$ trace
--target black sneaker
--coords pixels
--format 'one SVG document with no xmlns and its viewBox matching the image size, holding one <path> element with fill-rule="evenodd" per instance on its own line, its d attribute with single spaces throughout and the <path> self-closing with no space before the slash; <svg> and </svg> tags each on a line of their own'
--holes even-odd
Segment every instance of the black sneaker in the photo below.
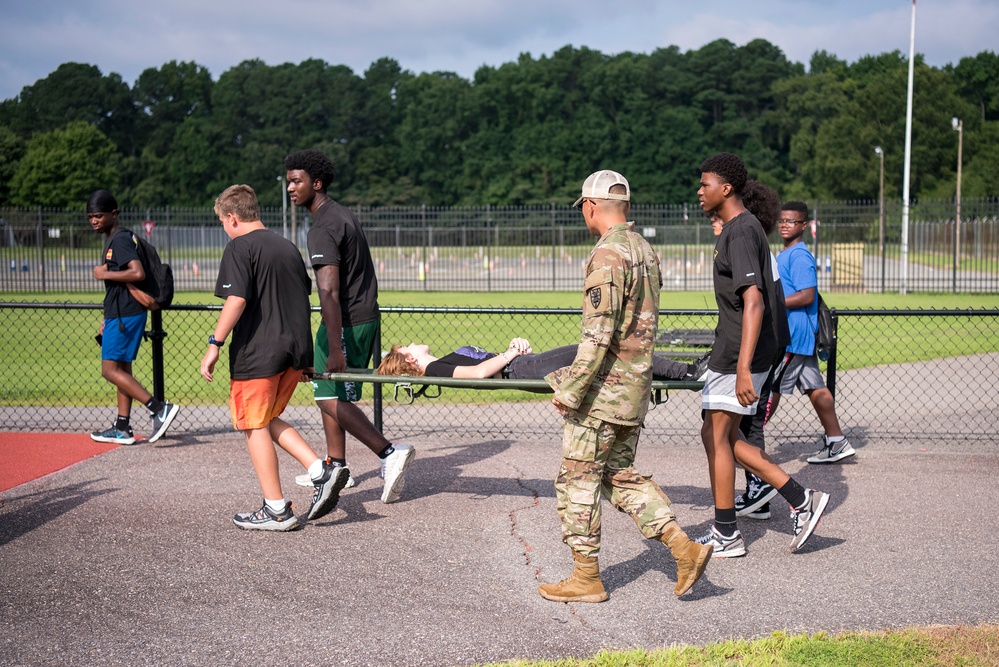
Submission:
<svg viewBox="0 0 999 667">
<path fill-rule="evenodd" d="M 323 461 L 323 476 L 313 482 L 315 489 L 311 506 L 308 515 L 310 520 L 321 518 L 334 510 L 338 503 L 340 493 L 350 478 L 350 472 L 348 468 Z"/>
<path fill-rule="evenodd" d="M 179 411 L 179 406 L 168 402 L 165 402 L 163 407 L 160 412 L 153 414 L 151 418 L 151 428 L 152 432 L 148 440 L 151 443 L 155 442 L 164 435 Z"/>
<path fill-rule="evenodd" d="M 778 494 L 778 490 L 754 475 L 750 475 L 748 488 L 746 492 L 736 497 L 735 502 L 736 516 L 758 519 L 769 519 L 770 515 L 768 502 Z"/>
<path fill-rule="evenodd" d="M 114 424 L 105 431 L 94 432 L 90 434 L 91 439 L 97 442 L 112 443 L 122 445 L 130 445 L 135 444 L 136 440 L 130 427 L 127 431 L 119 431 Z"/>
<path fill-rule="evenodd" d="M 273 511 L 266 503 L 257 512 L 236 514 L 233 518 L 233 523 L 242 529 L 253 530 L 278 531 L 282 532 L 292 530 L 298 527 L 298 521 L 292 510 L 291 503 L 286 503 L 284 510 L 280 512 Z"/>
</svg>

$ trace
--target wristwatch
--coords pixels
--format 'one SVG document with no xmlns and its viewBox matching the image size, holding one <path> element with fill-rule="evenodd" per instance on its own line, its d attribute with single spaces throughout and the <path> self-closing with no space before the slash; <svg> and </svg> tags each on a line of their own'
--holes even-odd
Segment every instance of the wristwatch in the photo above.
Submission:
<svg viewBox="0 0 999 667">
<path fill-rule="evenodd" d="M 208 339 L 208 343 L 211 345 L 214 345 L 220 348 L 225 344 L 224 341 L 219 341 L 215 339 L 214 334 L 211 334 Z"/>
</svg>

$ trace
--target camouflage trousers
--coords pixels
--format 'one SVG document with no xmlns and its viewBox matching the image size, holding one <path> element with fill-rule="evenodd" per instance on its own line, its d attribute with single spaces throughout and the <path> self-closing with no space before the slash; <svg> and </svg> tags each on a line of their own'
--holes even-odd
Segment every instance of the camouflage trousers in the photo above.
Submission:
<svg viewBox="0 0 999 667">
<path fill-rule="evenodd" d="M 564 424 L 563 439 L 563 460 L 555 485 L 557 508 L 562 528 L 562 539 L 573 551 L 587 557 L 597 556 L 600 548 L 601 530 L 601 501 L 604 496 L 620 511 L 630 515 L 646 539 L 658 538 L 675 518 L 667 495 L 649 478 L 638 473 L 633 467 L 641 427 L 602 422 L 596 427 L 585 426 L 567 419 Z"/>
</svg>

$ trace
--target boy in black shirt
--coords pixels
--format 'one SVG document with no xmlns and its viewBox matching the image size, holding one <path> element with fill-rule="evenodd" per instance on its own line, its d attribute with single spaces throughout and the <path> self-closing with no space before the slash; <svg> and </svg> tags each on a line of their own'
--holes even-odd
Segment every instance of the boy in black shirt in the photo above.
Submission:
<svg viewBox="0 0 999 667">
<path fill-rule="evenodd" d="M 350 473 L 346 468 L 329 466 L 319 459 L 294 428 L 280 418 L 298 383 L 310 379 L 313 353 L 310 320 L 311 281 L 296 246 L 266 229 L 260 220 L 259 207 L 254 191 L 247 185 L 233 185 L 217 198 L 214 209 L 230 238 L 221 260 L 215 294 L 226 301 L 201 363 L 200 373 L 209 383 L 226 337 L 232 332 L 230 359 L 230 408 L 234 427 L 244 433 L 252 462 L 263 490 L 264 504 L 259 511 L 234 515 L 233 523 L 243 529 L 285 531 L 298 527 L 298 521 L 281 490 L 275 442 L 307 468 L 315 488 L 308 519 L 318 519 L 334 509 Z"/>
<path fill-rule="evenodd" d="M 91 433 L 91 438 L 96 441 L 130 445 L 136 442 L 130 422 L 132 399 L 140 401 L 150 410 L 152 424 L 148 443 L 156 442 L 166 431 L 176 416 L 179 409 L 177 405 L 158 400 L 145 389 L 132 374 L 132 363 L 136 357 L 146 322 L 146 308 L 133 297 L 131 290 L 146 277 L 138 254 L 137 242 L 131 231 L 121 228 L 118 221 L 118 205 L 112 194 L 106 190 L 95 190 L 87 202 L 87 216 L 92 228 L 106 236 L 103 252 L 104 263 L 93 267 L 94 278 L 105 282 L 104 316 L 98 337 L 101 346 L 102 376 L 117 387 L 118 417 L 108 430 Z"/>
<path fill-rule="evenodd" d="M 699 196 L 702 209 L 707 213 L 717 213 L 724 223 L 714 253 L 714 285 L 719 314 L 715 340 L 702 393 L 703 424 L 701 434 L 707 456 L 715 509 L 715 521 L 711 530 L 697 541 L 714 546 L 713 557 L 733 557 L 745 555 L 745 543 L 737 528 L 734 491 L 736 463 L 774 487 L 790 503 L 794 537 L 790 546 L 792 552 L 801 548 L 817 526 L 829 499 L 828 494 L 804 488 L 777 466 L 763 450 L 746 442 L 739 428 L 742 416 L 755 414 L 760 391 L 779 354 L 776 320 L 778 309 L 774 284 L 774 267 L 765 233 L 758 219 L 745 208 L 741 196 L 749 176 L 741 159 L 730 153 L 720 153 L 702 162 Z"/>
</svg>

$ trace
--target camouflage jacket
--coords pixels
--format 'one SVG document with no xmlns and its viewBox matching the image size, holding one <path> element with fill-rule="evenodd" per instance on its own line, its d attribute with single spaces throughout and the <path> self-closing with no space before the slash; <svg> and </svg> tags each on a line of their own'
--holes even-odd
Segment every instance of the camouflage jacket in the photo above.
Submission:
<svg viewBox="0 0 999 667">
<path fill-rule="evenodd" d="M 568 418 L 588 423 L 594 420 L 631 425 L 641 424 L 648 409 L 652 378 L 651 365 L 657 331 L 659 295 L 662 284 L 659 258 L 648 242 L 633 230 L 633 223 L 621 223 L 608 230 L 598 241 L 588 260 L 584 285 L 582 336 L 573 365 L 550 373 L 545 379 L 555 391 L 555 399 L 576 412 Z"/>
</svg>

